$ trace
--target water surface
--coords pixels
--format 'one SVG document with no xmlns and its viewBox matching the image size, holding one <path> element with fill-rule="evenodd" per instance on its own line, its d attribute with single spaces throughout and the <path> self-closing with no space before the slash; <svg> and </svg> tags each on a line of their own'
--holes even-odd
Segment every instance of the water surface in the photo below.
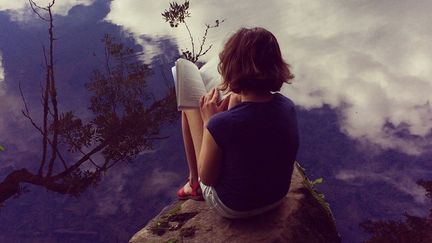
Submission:
<svg viewBox="0 0 432 243">
<path fill-rule="evenodd" d="M 324 177 L 324 183 L 318 187 L 325 195 L 333 211 L 338 229 L 345 242 L 357 242 L 368 237 L 357 224 L 367 219 L 400 219 L 404 211 L 417 215 L 426 215 L 428 206 L 423 189 L 414 183 L 419 179 L 431 179 L 431 141 L 432 112 L 430 102 L 432 92 L 430 44 L 431 30 L 427 20 L 432 4 L 424 1 L 409 4 L 403 1 L 285 1 L 207 1 L 191 2 L 192 17 L 189 23 L 196 41 L 200 39 L 205 23 L 211 23 L 216 19 L 226 19 L 219 28 L 211 30 L 208 39 L 215 47 L 201 60 L 205 61 L 215 58 L 224 40 L 239 27 L 260 25 L 271 30 L 279 40 L 286 60 L 291 64 L 296 77 L 294 84 L 284 87 L 282 92 L 293 99 L 298 106 L 301 142 L 298 158 L 311 178 Z M 155 141 L 152 149 L 141 153 L 130 162 L 123 162 L 108 170 L 97 185 L 89 187 L 78 197 L 63 195 L 30 184 L 17 198 L 7 200 L 0 210 L 0 241 L 11 242 L 125 242 L 168 203 L 174 200 L 176 188 L 184 182 L 187 171 L 180 132 L 179 121 L 162 125 L 160 136 L 168 138 Z M 150 65 L 152 73 L 146 76 L 148 97 L 143 102 L 147 104 L 164 97 L 172 87 L 169 68 L 181 49 L 189 48 L 189 38 L 183 26 L 172 30 L 163 20 L 160 14 L 169 4 L 134 0 L 112 1 L 59 1 L 54 7 L 56 77 L 58 85 L 59 109 L 73 112 L 84 120 L 90 120 L 97 114 L 90 110 L 92 93 L 86 88 L 95 70 L 104 68 L 104 46 L 101 41 L 106 33 L 139 53 L 133 59 Z M 27 1 L 9 2 L 0 0 L 0 142 L 6 149 L 0 156 L 0 181 L 13 171 L 24 167 L 36 173 L 41 155 L 41 136 L 20 112 L 24 108 L 19 89 L 19 83 L 37 123 L 42 121 L 41 86 L 46 78 L 42 46 L 48 46 L 47 25 L 30 10 Z M 68 158 L 73 159 L 78 154 L 71 154 Z M 100 155 L 95 161 L 104 159 Z"/>
</svg>

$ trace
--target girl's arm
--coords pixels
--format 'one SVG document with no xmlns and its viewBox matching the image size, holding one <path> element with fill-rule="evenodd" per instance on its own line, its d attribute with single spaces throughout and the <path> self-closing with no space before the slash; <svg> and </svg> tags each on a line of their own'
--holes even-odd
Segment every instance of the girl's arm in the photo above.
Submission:
<svg viewBox="0 0 432 243">
<path fill-rule="evenodd" d="M 206 95 L 200 98 L 200 104 L 201 116 L 203 120 L 203 137 L 199 156 L 198 161 L 198 174 L 202 182 L 206 185 L 211 186 L 215 185 L 219 177 L 221 169 L 222 153 L 221 149 L 220 149 L 212 136 L 206 127 L 211 117 L 215 114 L 223 111 L 227 109 L 228 105 L 229 99 L 224 99 L 218 106 L 217 102 L 219 94 L 216 90 L 217 89 L 213 89 Z"/>
<path fill-rule="evenodd" d="M 218 146 L 210 133 L 207 128 L 204 127 L 202 144 L 200 153 L 198 161 L 198 174 L 201 180 L 205 185 L 210 186 L 214 186 L 216 183 L 220 175 L 222 158 L 222 152 Z"/>
</svg>

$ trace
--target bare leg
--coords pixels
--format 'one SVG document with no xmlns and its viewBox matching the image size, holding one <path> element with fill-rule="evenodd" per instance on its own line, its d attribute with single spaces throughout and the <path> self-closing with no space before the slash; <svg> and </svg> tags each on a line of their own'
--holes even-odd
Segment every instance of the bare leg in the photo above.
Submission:
<svg viewBox="0 0 432 243">
<path fill-rule="evenodd" d="M 189 170 L 189 179 L 192 184 L 195 184 L 198 180 L 197 158 L 199 157 L 199 153 L 201 148 L 203 132 L 203 123 L 200 112 L 199 110 L 190 110 L 182 112 L 182 131 L 184 144 Z M 183 189 L 187 192 L 191 192 L 191 189 L 188 182 Z"/>
</svg>

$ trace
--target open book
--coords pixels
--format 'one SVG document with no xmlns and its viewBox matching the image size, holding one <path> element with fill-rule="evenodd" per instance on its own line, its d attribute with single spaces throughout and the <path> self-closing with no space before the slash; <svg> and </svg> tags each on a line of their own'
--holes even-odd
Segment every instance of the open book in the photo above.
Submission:
<svg viewBox="0 0 432 243">
<path fill-rule="evenodd" d="M 172 72 L 174 79 L 177 101 L 178 110 L 191 109 L 198 108 L 200 97 L 204 95 L 213 88 L 216 87 L 222 83 L 221 77 L 217 70 L 217 60 L 215 59 L 208 62 L 200 69 L 193 63 L 185 59 L 180 58 L 176 61 L 175 65 L 172 69 Z M 220 99 L 225 98 L 228 94 L 225 92 L 220 94 Z"/>
</svg>

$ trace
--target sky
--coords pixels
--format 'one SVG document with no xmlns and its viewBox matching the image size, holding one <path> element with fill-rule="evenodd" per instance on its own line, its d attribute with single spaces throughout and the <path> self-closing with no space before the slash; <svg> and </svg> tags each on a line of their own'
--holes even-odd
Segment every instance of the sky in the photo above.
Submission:
<svg viewBox="0 0 432 243">
<path fill-rule="evenodd" d="M 362 142 L 376 144 L 383 148 L 397 149 L 409 154 L 420 154 L 431 147 L 431 142 L 423 138 L 430 133 L 432 126 L 432 111 L 430 102 L 432 94 L 431 68 L 432 58 L 428 53 L 431 48 L 432 29 L 428 23 L 428 16 L 432 6 L 431 1 L 414 1 L 416 2 L 381 0 L 344 1 L 338 0 L 321 1 L 281 0 L 259 1 L 240 0 L 235 2 L 226 0 L 191 1 L 191 18 L 187 20 L 197 43 L 201 38 L 205 23 L 213 23 L 215 19 L 226 20 L 219 28 L 211 30 L 207 41 L 215 45 L 203 60 L 207 61 L 216 57 L 225 40 L 240 27 L 262 26 L 273 32 L 278 39 L 286 61 L 291 64 L 296 79 L 293 85 L 285 86 L 281 92 L 293 99 L 297 104 L 306 109 L 316 108 L 327 105 L 340 111 L 340 129 L 346 134 Z M 121 26 L 133 35 L 137 41 L 149 55 L 145 57 L 147 61 L 163 52 L 157 44 L 143 37 L 148 36 L 166 38 L 174 38 L 182 49 L 190 47 L 189 37 L 183 26 L 173 29 L 161 19 L 161 10 L 168 8 L 168 1 L 121 0 L 111 2 L 111 10 L 105 20 Z M 29 11 L 26 1 L 13 1 L 0 0 L 0 10 L 8 10 L 12 19 L 18 22 L 27 22 L 25 12 Z M 56 3 L 56 12 L 65 15 L 71 7 L 77 4 L 90 5 L 92 0 L 75 1 L 69 0 Z M 37 2 L 42 6 L 46 4 L 45 0 Z"/>
</svg>

